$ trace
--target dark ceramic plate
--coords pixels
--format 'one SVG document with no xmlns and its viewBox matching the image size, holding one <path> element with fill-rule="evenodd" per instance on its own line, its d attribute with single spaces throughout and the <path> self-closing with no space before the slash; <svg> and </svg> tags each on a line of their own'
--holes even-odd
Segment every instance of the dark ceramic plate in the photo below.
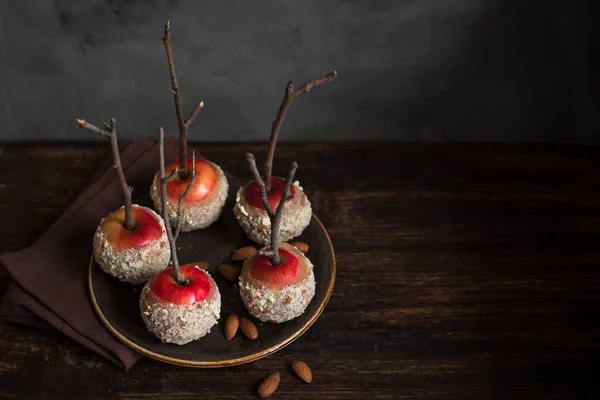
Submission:
<svg viewBox="0 0 600 400">
<path fill-rule="evenodd" d="M 220 264 L 229 263 L 241 269 L 241 263 L 231 263 L 230 257 L 237 248 L 251 244 L 239 226 L 232 211 L 236 188 L 234 185 L 222 217 L 208 228 L 188 233 L 182 231 L 177 242 L 179 261 L 183 264 L 202 261 L 211 263 L 208 270 L 218 286 L 222 297 L 221 318 L 207 336 L 182 346 L 162 343 L 148 331 L 140 315 L 139 301 L 142 285 L 134 286 L 121 282 L 102 271 L 92 258 L 89 269 L 89 287 L 91 299 L 95 309 L 105 326 L 120 340 L 133 349 L 147 356 L 169 363 L 193 367 L 222 367 L 250 362 L 276 352 L 300 336 L 313 324 L 325 307 L 333 288 L 336 269 L 334 251 L 326 230 L 314 214 L 310 224 L 298 239 L 310 245 L 306 255 L 313 262 L 316 282 L 316 293 L 304 314 L 294 320 L 279 324 L 264 323 L 252 318 L 259 330 L 259 338 L 253 341 L 248 340 L 240 333 L 228 343 L 224 337 L 223 326 L 226 317 L 232 313 L 242 316 L 248 316 L 236 286 L 223 278 L 216 269 Z M 149 206 L 149 197 L 138 200 L 138 204 Z"/>
</svg>

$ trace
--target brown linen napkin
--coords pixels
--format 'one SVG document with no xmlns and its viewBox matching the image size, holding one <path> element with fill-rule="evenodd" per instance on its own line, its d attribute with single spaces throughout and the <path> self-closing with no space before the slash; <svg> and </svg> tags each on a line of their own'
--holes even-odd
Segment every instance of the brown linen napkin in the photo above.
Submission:
<svg viewBox="0 0 600 400">
<path fill-rule="evenodd" d="M 120 342 L 104 327 L 94 311 L 88 295 L 87 280 L 88 267 L 92 249 L 93 234 L 100 220 L 123 204 L 119 182 L 111 161 L 96 173 L 92 182 L 55 223 L 29 248 L 0 256 L 0 265 L 4 266 L 16 281 L 10 287 L 0 306 L 0 318 L 21 325 L 44 328 L 55 328 L 82 345 L 128 370 L 141 356 Z M 121 159 L 128 184 L 135 187 L 134 194 L 142 195 L 148 191 L 153 177 L 159 168 L 158 145 L 146 139 L 137 139 L 121 149 Z M 165 153 L 166 163 L 177 159 L 177 141 L 169 139 L 165 143 Z"/>
</svg>

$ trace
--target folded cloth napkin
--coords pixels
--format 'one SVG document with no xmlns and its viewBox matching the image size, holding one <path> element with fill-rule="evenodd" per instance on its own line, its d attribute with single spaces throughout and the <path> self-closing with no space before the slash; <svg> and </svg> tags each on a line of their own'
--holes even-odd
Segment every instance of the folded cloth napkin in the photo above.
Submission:
<svg viewBox="0 0 600 400">
<path fill-rule="evenodd" d="M 97 172 L 87 187 L 56 222 L 29 248 L 0 256 L 0 265 L 7 269 L 15 281 L 9 288 L 0 306 L 0 318 L 17 324 L 34 327 L 57 329 L 75 341 L 127 370 L 140 358 L 139 354 L 124 345 L 107 330 L 96 315 L 88 295 L 87 280 L 89 260 L 91 255 L 93 234 L 100 220 L 122 205 L 122 195 L 117 175 L 111 159 Z M 121 148 L 121 160 L 128 184 L 135 188 L 134 195 L 146 193 L 154 175 L 159 170 L 159 152 L 157 144 L 145 139 L 137 139 Z M 165 142 L 165 153 L 166 163 L 177 159 L 177 142 L 170 139 Z"/>
</svg>

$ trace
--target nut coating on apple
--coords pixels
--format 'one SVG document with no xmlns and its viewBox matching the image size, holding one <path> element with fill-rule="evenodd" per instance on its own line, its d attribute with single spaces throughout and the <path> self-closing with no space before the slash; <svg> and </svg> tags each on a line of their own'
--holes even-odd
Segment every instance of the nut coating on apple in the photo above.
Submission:
<svg viewBox="0 0 600 400">
<path fill-rule="evenodd" d="M 215 164 L 203 159 L 195 159 L 196 178 L 188 194 L 183 201 L 181 207 L 181 231 L 190 231 L 207 227 L 217 220 L 221 214 L 226 200 L 229 186 L 226 178 L 220 167 Z M 179 198 L 190 182 L 191 176 L 181 179 L 179 161 L 166 166 L 166 174 L 169 175 L 175 171 L 177 177 L 167 183 L 167 208 L 170 225 L 175 227 L 177 220 L 177 211 Z M 162 214 L 162 207 L 160 181 L 160 174 L 157 173 L 151 186 L 150 195 L 153 201 L 155 209 Z M 192 169 L 192 159 L 188 157 L 187 162 L 188 171 Z"/>
<path fill-rule="evenodd" d="M 315 294 L 315 281 L 312 262 L 296 248 L 287 244 L 281 244 L 278 250 L 281 260 L 279 265 L 273 265 L 269 257 L 258 252 L 246 261 L 239 279 L 240 294 L 245 306 L 251 315 L 264 322 L 280 323 L 296 318 L 303 313 Z"/>
<path fill-rule="evenodd" d="M 251 241 L 265 245 L 270 242 L 271 226 L 270 219 L 261 202 L 258 186 L 254 180 L 244 187 L 239 189 L 236 195 L 236 201 L 233 211 L 240 225 Z M 292 186 L 291 192 L 294 197 L 286 201 L 281 220 L 280 237 L 281 241 L 288 241 L 300 235 L 309 224 L 312 216 L 311 204 L 297 180 Z M 267 193 L 268 200 L 272 207 L 276 208 L 280 201 L 284 183 L 284 178 L 272 177 L 272 190 Z"/>
<path fill-rule="evenodd" d="M 159 271 L 167 267 L 170 257 L 170 251 L 165 226 L 162 219 L 151 209 L 133 204 L 132 213 L 134 224 L 133 230 L 129 230 L 124 227 L 124 206 L 117 210 L 101 221 L 95 233 L 93 244 L 95 260 L 104 271 L 124 282 L 135 284 L 144 283 Z"/>
<path fill-rule="evenodd" d="M 134 284 L 144 283 L 156 273 L 167 266 L 170 258 L 170 250 L 165 226 L 162 219 L 153 211 L 145 207 L 132 204 L 132 188 L 127 185 L 120 159 L 117 137 L 116 122 L 113 118 L 109 124 L 105 124 L 103 129 L 78 118 L 77 123 L 82 128 L 110 139 L 114 162 L 124 199 L 124 206 L 102 219 L 95 233 L 93 241 L 94 255 L 96 261 L 103 270 L 122 281 Z"/>
<path fill-rule="evenodd" d="M 163 342 L 182 345 L 205 336 L 217 322 L 220 316 L 221 296 L 214 281 L 207 272 L 191 264 L 180 267 L 181 274 L 184 279 L 184 284 L 178 284 L 174 267 L 167 268 L 158 273 L 145 285 L 140 298 L 140 308 L 142 317 L 148 329 Z"/>
<path fill-rule="evenodd" d="M 251 181 L 244 187 L 239 189 L 236 196 L 236 201 L 233 211 L 240 225 L 250 239 L 254 242 L 267 245 L 270 241 L 271 225 L 269 216 L 261 197 L 259 183 L 256 179 Z M 293 99 L 326 82 L 334 81 L 338 74 L 334 71 L 329 74 L 309 82 L 295 90 L 291 81 L 287 84 L 282 102 L 277 115 L 272 125 L 271 134 L 264 169 L 265 173 L 264 182 L 266 189 L 268 203 L 273 210 L 278 207 L 282 197 L 285 179 L 272 176 L 272 167 L 277 138 L 286 113 Z M 280 237 L 282 241 L 287 241 L 300 235 L 310 222 L 312 214 L 311 205 L 300 184 L 296 181 L 290 189 L 291 197 L 285 202 L 280 224 Z"/>
</svg>

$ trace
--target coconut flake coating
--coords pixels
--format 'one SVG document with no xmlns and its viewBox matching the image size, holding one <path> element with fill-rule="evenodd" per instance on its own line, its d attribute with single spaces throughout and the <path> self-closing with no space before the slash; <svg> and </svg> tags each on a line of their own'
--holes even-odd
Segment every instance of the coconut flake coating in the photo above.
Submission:
<svg viewBox="0 0 600 400">
<path fill-rule="evenodd" d="M 304 258 L 308 268 L 308 275 L 304 280 L 296 284 L 285 286 L 280 289 L 275 289 L 261 285 L 252 284 L 246 278 L 244 273 L 240 274 L 239 283 L 241 297 L 250 315 L 264 322 L 280 323 L 288 321 L 302 315 L 315 294 L 315 281 L 312 263 L 303 255 L 299 253 Z"/>
<path fill-rule="evenodd" d="M 109 243 L 105 234 L 101 229 L 104 219 L 102 219 L 96 230 L 93 240 L 94 258 L 102 270 L 122 281 L 132 284 L 139 284 L 144 283 L 150 279 L 155 273 L 167 267 L 170 259 L 170 250 L 166 233 L 164 222 L 153 210 L 147 209 L 159 222 L 162 230 L 161 236 L 142 247 L 134 249 L 116 249 Z M 133 205 L 133 207 L 143 207 L 138 205 Z"/>
<path fill-rule="evenodd" d="M 148 282 L 143 288 L 140 300 L 140 309 L 142 318 L 148 329 L 152 333 L 163 342 L 182 345 L 198 339 L 208 334 L 213 326 L 217 323 L 220 316 L 221 302 L 221 296 L 215 283 L 207 272 L 201 271 L 209 277 L 211 284 L 211 294 L 205 300 L 189 305 L 183 305 L 166 302 L 157 296 L 150 288 Z"/>
<path fill-rule="evenodd" d="M 294 182 L 295 196 L 285 204 L 280 225 L 280 240 L 286 242 L 300 235 L 309 224 L 312 216 L 312 211 L 310 202 L 304 192 L 298 181 Z M 240 225 L 247 235 L 249 239 L 256 243 L 266 245 L 270 244 L 271 225 L 269 217 L 265 210 L 249 205 L 243 197 L 242 192 L 244 188 L 240 188 L 236 195 L 236 201 L 233 211 Z"/>
<path fill-rule="evenodd" d="M 229 187 L 227 179 L 222 170 L 218 165 L 211 163 L 217 169 L 217 183 L 214 190 L 205 198 L 201 201 L 193 204 L 188 204 L 183 201 L 181 216 L 181 231 L 186 232 L 206 228 L 218 219 L 221 214 L 226 201 Z M 150 188 L 150 196 L 153 201 L 155 209 L 162 214 L 161 190 L 160 181 L 160 173 L 157 173 Z M 178 201 L 173 201 L 167 198 L 167 205 L 170 225 L 174 227 L 177 221 L 177 211 Z"/>
</svg>

